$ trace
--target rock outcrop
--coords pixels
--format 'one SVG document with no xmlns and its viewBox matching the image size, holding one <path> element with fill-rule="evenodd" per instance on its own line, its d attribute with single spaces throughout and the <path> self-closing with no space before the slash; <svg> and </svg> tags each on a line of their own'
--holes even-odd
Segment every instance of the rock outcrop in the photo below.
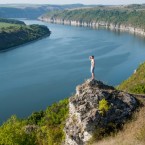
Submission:
<svg viewBox="0 0 145 145">
<path fill-rule="evenodd" d="M 65 144 L 66 145 L 85 145 L 92 138 L 94 131 L 95 133 L 96 128 L 107 128 L 109 124 L 120 125 L 125 123 L 125 122 L 128 118 L 133 112 L 136 108 L 138 103 L 136 99 L 130 94 L 120 91 L 117 90 L 113 87 L 106 85 L 99 81 L 95 80 L 87 80 L 86 82 L 81 85 L 77 86 L 76 90 L 76 94 L 69 99 L 69 116 L 66 122 L 66 124 L 64 130 L 66 135 Z M 110 108 L 107 110 L 100 110 L 100 105 L 101 100 L 106 100 L 107 104 Z"/>
</svg>

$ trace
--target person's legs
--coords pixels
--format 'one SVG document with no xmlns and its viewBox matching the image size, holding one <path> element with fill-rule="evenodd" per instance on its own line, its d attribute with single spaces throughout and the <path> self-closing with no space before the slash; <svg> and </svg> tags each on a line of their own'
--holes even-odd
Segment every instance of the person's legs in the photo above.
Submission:
<svg viewBox="0 0 145 145">
<path fill-rule="evenodd" d="M 95 79 L 94 68 L 95 67 L 91 67 L 91 69 L 92 79 Z"/>
<path fill-rule="evenodd" d="M 95 79 L 95 76 L 93 71 L 92 75 L 92 79 Z"/>
</svg>

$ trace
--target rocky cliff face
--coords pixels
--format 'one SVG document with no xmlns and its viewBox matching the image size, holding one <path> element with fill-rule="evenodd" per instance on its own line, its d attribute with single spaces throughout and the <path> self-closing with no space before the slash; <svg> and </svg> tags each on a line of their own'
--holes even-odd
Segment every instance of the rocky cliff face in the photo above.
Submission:
<svg viewBox="0 0 145 145">
<path fill-rule="evenodd" d="M 94 133 L 97 128 L 108 128 L 109 124 L 115 125 L 115 126 L 123 124 L 133 112 L 136 109 L 137 105 L 137 100 L 131 95 L 127 93 L 120 91 L 117 90 L 110 86 L 108 86 L 99 81 L 95 80 L 94 81 L 90 80 L 87 80 L 86 82 L 81 85 L 77 86 L 76 90 L 76 94 L 69 99 L 69 116 L 66 122 L 65 128 L 64 129 L 66 136 L 65 145 L 85 145 L 90 140 Z M 102 107 L 103 105 L 101 104 L 102 100 L 105 100 L 107 106 Z M 105 110 L 105 107 L 109 108 Z"/>
<path fill-rule="evenodd" d="M 80 26 L 89 27 L 96 28 L 100 27 L 104 27 L 108 29 L 115 30 L 125 31 L 135 34 L 139 34 L 145 36 L 145 30 L 141 28 L 135 27 L 134 27 L 130 24 L 131 25 L 119 24 L 109 23 L 104 21 L 92 22 L 79 21 L 73 20 L 69 20 L 61 19 L 60 17 L 60 19 L 45 17 L 42 16 L 38 18 L 39 20 L 52 23 L 55 23 L 67 25 Z"/>
</svg>

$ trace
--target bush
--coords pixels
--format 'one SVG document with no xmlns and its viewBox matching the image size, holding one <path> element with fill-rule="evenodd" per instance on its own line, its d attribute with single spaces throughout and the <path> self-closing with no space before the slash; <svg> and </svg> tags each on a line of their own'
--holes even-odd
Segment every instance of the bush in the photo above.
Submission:
<svg viewBox="0 0 145 145">
<path fill-rule="evenodd" d="M 110 108 L 109 104 L 108 106 L 108 101 L 104 99 L 103 98 L 100 102 L 99 100 L 99 108 L 98 108 L 101 114 L 104 115 Z"/>
<path fill-rule="evenodd" d="M 63 130 L 65 123 L 65 121 L 68 115 L 68 109 L 69 111 L 68 104 L 68 99 L 65 99 L 57 103 L 55 103 L 47 108 L 46 111 L 42 111 L 33 113 L 33 114 L 26 119 L 21 120 L 19 119 L 15 116 L 13 116 L 0 127 L 0 145 L 48 145 L 59 145 L 64 141 L 65 137 Z"/>
<path fill-rule="evenodd" d="M 25 123 L 27 122 L 19 120 L 16 116 L 12 116 L 11 118 L 0 127 L 0 144 L 3 145 L 28 145 L 32 144 L 30 145 L 35 145 L 36 138 L 35 134 L 31 133 L 33 134 L 26 134 L 23 127 L 27 124 Z"/>
</svg>

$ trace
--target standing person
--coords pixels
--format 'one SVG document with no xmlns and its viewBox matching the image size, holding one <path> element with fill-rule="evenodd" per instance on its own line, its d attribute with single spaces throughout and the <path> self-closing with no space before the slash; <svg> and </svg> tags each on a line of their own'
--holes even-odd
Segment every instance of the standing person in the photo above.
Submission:
<svg viewBox="0 0 145 145">
<path fill-rule="evenodd" d="M 90 69 L 92 77 L 91 77 L 93 81 L 95 78 L 94 70 L 95 68 L 95 63 L 94 56 L 90 56 L 89 58 L 91 62 L 91 69 Z"/>
</svg>

